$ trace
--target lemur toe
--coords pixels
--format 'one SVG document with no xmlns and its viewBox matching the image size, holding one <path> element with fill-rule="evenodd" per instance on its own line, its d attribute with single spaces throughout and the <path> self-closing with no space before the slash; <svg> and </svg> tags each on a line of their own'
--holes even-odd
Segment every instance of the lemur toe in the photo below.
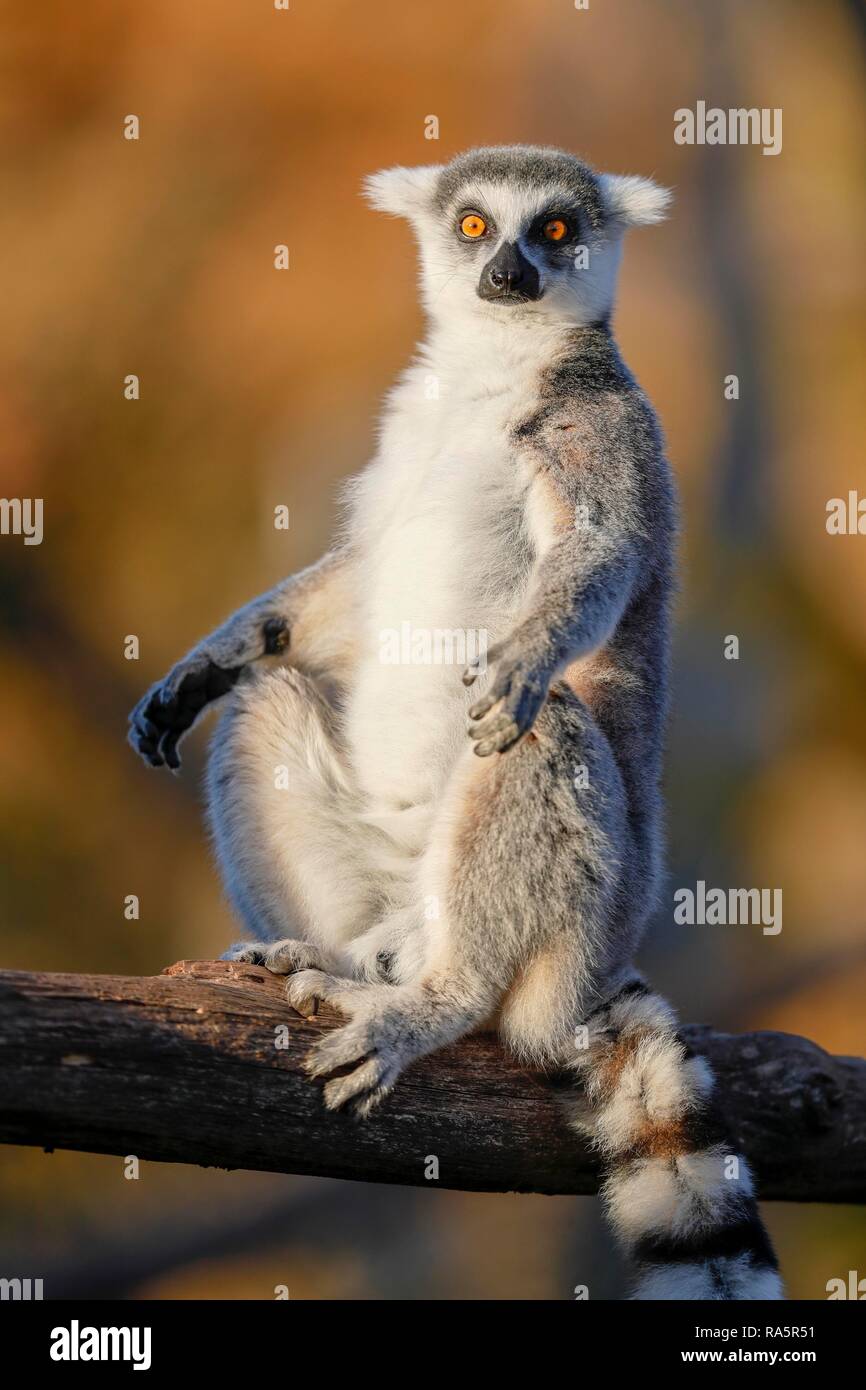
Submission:
<svg viewBox="0 0 866 1390">
<path fill-rule="evenodd" d="M 324 1099 L 327 1109 L 335 1111 L 346 1107 L 358 1118 L 366 1118 L 382 1101 L 393 1087 L 388 1075 L 388 1067 L 382 1058 L 375 1056 L 363 1062 L 348 1074 L 328 1082 L 324 1088 Z"/>
<path fill-rule="evenodd" d="M 259 965 L 263 965 L 267 948 L 267 943 L 237 943 L 224 952 L 220 959 L 225 960 Z"/>
<path fill-rule="evenodd" d="M 481 719 L 491 710 L 501 697 L 492 690 L 486 694 L 469 709 L 469 716 L 471 720 L 476 721 Z"/>
<path fill-rule="evenodd" d="M 469 735 L 473 740 L 480 741 L 490 738 L 509 728 L 514 727 L 514 720 L 512 714 L 504 711 L 469 727 Z"/>
<path fill-rule="evenodd" d="M 474 753 L 480 757 L 489 756 L 493 753 L 506 751 L 521 737 L 521 729 L 511 714 L 504 712 L 486 721 L 474 728 L 470 729 L 470 736 L 475 742 Z"/>
<path fill-rule="evenodd" d="M 366 1031 L 362 1026 L 349 1024 L 327 1034 L 313 1045 L 303 1062 L 304 1069 L 311 1078 L 321 1078 L 329 1075 L 340 1068 L 364 1062 L 370 1049 Z"/>
<path fill-rule="evenodd" d="M 302 970 L 315 969 L 320 965 L 320 956 L 315 948 L 302 941 L 288 938 L 279 941 L 253 942 L 242 942 L 232 947 L 224 954 L 223 959 L 239 961 L 262 965 L 276 975 L 288 975 Z"/>
<path fill-rule="evenodd" d="M 286 986 L 286 996 L 290 1005 L 305 1018 L 315 1016 L 318 1001 L 330 1003 L 341 1012 L 348 1015 L 351 1008 L 351 992 L 364 987 L 357 982 L 329 975 L 317 969 L 305 968 L 289 976 Z"/>
<path fill-rule="evenodd" d="M 128 740 L 135 751 L 146 761 L 155 766 L 161 765 L 162 761 L 158 751 L 161 732 L 147 715 L 144 702 L 140 702 L 129 716 L 130 727 L 128 735 Z"/>
<path fill-rule="evenodd" d="M 169 769 L 176 770 L 180 768 L 180 758 L 177 750 L 177 746 L 180 736 L 180 730 L 171 729 L 165 732 L 161 737 L 158 749 L 159 756 Z"/>
</svg>

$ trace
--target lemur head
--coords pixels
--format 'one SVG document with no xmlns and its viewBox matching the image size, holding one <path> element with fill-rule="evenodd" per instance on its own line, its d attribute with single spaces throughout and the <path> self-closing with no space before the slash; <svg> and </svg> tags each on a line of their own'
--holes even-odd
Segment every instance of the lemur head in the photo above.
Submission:
<svg viewBox="0 0 866 1390">
<path fill-rule="evenodd" d="M 642 177 L 599 174 L 567 151 L 531 146 L 503 146 L 471 150 L 445 165 L 387 169 L 371 176 L 365 186 L 368 198 L 377 208 L 409 219 L 420 245 L 422 293 L 427 310 L 436 319 L 465 315 L 535 317 L 586 324 L 604 321 L 612 310 L 623 235 L 628 227 L 655 223 L 664 217 L 671 194 Z"/>
</svg>

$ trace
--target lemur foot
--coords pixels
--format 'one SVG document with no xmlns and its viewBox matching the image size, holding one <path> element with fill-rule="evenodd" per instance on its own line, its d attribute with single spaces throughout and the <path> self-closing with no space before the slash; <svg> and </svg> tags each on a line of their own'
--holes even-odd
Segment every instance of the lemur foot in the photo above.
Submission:
<svg viewBox="0 0 866 1390">
<path fill-rule="evenodd" d="M 370 983 L 397 983 L 405 978 L 405 970 L 411 965 L 409 948 L 412 938 L 420 935 L 416 913 L 405 910 L 393 913 L 345 945 L 344 954 L 348 973 L 353 979 Z"/>
<path fill-rule="evenodd" d="M 269 617 L 256 630 L 254 640 L 232 642 L 229 638 L 210 640 L 207 646 L 194 649 L 165 676 L 148 690 L 129 715 L 129 743 L 153 767 L 166 766 L 175 771 L 181 766 L 177 745 L 205 707 L 229 693 L 250 663 L 264 656 L 280 654 L 289 645 L 289 625 L 280 617 Z"/>
<path fill-rule="evenodd" d="M 330 1003 L 348 1018 L 349 1022 L 321 1038 L 313 1047 L 304 1062 L 305 1071 L 313 1078 L 326 1077 L 338 1069 L 352 1067 L 347 1073 L 327 1082 L 323 1090 L 326 1108 L 334 1111 L 346 1107 L 358 1117 L 366 1117 L 389 1093 L 403 1068 L 418 1055 L 418 1031 L 414 1029 L 410 996 L 406 988 L 344 980 L 315 970 L 306 970 L 289 978 L 286 988 L 289 1004 L 305 1017 L 312 1016 L 314 1002 L 320 1000 Z"/>
<path fill-rule="evenodd" d="M 263 965 L 274 974 L 287 975 L 297 971 L 320 968 L 323 963 L 321 955 L 316 949 L 305 942 L 293 939 L 283 939 L 275 942 L 242 942 L 232 946 L 223 955 L 221 959 Z"/>
</svg>

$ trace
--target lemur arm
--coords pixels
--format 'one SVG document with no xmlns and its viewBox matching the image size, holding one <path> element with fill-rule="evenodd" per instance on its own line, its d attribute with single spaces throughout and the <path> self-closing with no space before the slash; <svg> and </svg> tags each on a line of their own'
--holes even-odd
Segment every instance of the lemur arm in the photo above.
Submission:
<svg viewBox="0 0 866 1390">
<path fill-rule="evenodd" d="M 487 692 L 470 708 L 471 732 L 479 757 L 507 750 L 531 729 L 547 697 L 552 682 L 570 663 L 602 647 L 614 632 L 628 606 L 640 577 L 642 561 L 641 525 L 636 470 L 629 446 L 631 442 L 616 426 L 619 410 L 601 414 L 589 429 L 584 414 L 579 427 L 570 415 L 556 412 L 533 434 L 531 446 L 537 466 L 535 500 L 555 538 L 539 559 L 531 579 L 523 613 L 512 632 L 486 653 L 487 662 L 495 668 Z M 464 675 L 465 684 L 472 684 L 479 670 L 478 663 Z"/>
<path fill-rule="evenodd" d="M 148 690 L 130 715 L 129 742 L 151 766 L 180 767 L 177 745 L 207 707 L 227 694 L 250 667 L 267 657 L 280 659 L 312 675 L 327 675 L 338 684 L 352 665 L 356 626 L 351 619 L 354 590 L 351 580 L 351 559 L 348 551 L 332 550 L 312 566 L 249 602 L 188 652 L 186 656 Z"/>
<path fill-rule="evenodd" d="M 555 678 L 572 662 L 604 645 L 615 629 L 626 608 L 638 571 L 638 556 L 628 537 L 609 531 L 580 532 L 576 531 L 559 539 L 542 559 L 533 577 L 526 605 L 526 615 L 513 635 L 524 652 L 532 651 L 535 661 Z"/>
</svg>

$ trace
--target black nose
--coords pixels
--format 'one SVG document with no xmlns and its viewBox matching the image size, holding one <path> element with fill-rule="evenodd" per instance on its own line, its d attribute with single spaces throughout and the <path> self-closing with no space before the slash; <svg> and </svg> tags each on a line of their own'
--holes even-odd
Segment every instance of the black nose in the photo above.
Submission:
<svg viewBox="0 0 866 1390">
<path fill-rule="evenodd" d="M 523 301 L 538 299 L 540 290 L 538 271 L 522 254 L 517 244 L 505 242 L 482 271 L 477 291 L 482 300 Z"/>
</svg>

